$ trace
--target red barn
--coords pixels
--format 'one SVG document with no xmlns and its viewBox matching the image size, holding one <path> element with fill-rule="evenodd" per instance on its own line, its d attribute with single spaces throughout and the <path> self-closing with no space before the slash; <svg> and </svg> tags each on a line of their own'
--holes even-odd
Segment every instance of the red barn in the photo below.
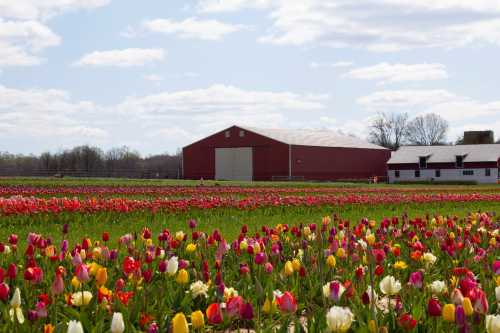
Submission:
<svg viewBox="0 0 500 333">
<path fill-rule="evenodd" d="M 184 179 L 252 180 L 273 180 L 286 179 L 309 180 L 334 180 L 367 179 L 374 176 L 382 177 L 386 176 L 386 163 L 391 155 L 390 150 L 364 141 L 354 137 L 342 135 L 332 131 L 318 130 L 264 129 L 249 127 L 232 126 L 183 148 L 183 165 Z"/>
</svg>

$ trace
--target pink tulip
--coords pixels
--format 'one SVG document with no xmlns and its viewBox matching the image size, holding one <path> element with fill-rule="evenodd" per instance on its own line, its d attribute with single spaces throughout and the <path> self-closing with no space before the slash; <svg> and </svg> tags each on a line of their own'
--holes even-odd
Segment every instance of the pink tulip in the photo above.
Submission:
<svg viewBox="0 0 500 333">
<path fill-rule="evenodd" d="M 297 311 L 297 302 L 294 296 L 289 292 L 287 291 L 280 296 L 276 298 L 276 302 L 278 306 L 278 307 L 281 311 L 286 312 L 293 313 Z"/>
</svg>

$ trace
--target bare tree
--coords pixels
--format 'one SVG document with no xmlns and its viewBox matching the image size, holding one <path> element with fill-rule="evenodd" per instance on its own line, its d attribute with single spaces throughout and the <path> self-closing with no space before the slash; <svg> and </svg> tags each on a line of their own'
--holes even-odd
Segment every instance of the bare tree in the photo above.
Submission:
<svg viewBox="0 0 500 333">
<path fill-rule="evenodd" d="M 399 148 L 404 142 L 408 121 L 408 116 L 406 113 L 398 114 L 393 113 L 389 115 L 380 112 L 373 121 L 370 126 L 369 138 L 371 142 L 384 147 L 395 150 Z"/>
<path fill-rule="evenodd" d="M 413 145 L 439 145 L 444 144 L 449 126 L 447 121 L 439 115 L 432 113 L 423 116 L 419 116 L 409 122 L 406 131 L 406 138 L 409 143 Z"/>
</svg>

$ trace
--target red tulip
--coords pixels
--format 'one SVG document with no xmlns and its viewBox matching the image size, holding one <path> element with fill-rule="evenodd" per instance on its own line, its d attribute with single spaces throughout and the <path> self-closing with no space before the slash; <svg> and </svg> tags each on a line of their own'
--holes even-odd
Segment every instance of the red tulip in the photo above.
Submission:
<svg viewBox="0 0 500 333">
<path fill-rule="evenodd" d="M 239 315 L 244 304 L 243 298 L 240 296 L 236 296 L 229 299 L 226 305 L 226 311 L 229 317 L 233 317 Z"/>
<path fill-rule="evenodd" d="M 414 319 L 413 319 L 411 315 L 406 313 L 407 314 L 403 314 L 398 321 L 401 327 L 408 331 L 412 330 L 416 327 L 417 321 Z"/>
<path fill-rule="evenodd" d="M 297 302 L 293 294 L 287 291 L 277 298 L 276 296 L 276 302 L 278 306 L 279 309 L 284 312 L 294 313 L 297 309 Z"/>
<path fill-rule="evenodd" d="M 9 293 L 10 289 L 8 285 L 2 282 L 1 284 L 0 282 L 0 300 L 5 301 L 7 301 L 9 297 Z"/>
<path fill-rule="evenodd" d="M 17 274 L 17 266 L 13 263 L 12 263 L 8 266 L 7 275 L 10 278 L 8 279 L 14 280 L 16 278 Z"/>
<path fill-rule="evenodd" d="M 437 317 L 441 316 L 441 312 L 442 312 L 441 306 L 438 300 L 434 298 L 431 298 L 428 303 L 428 312 L 431 317 Z"/>
<path fill-rule="evenodd" d="M 223 320 L 223 318 L 221 308 L 219 304 L 217 303 L 213 303 L 208 306 L 208 307 L 206 311 L 207 318 L 209 323 L 215 325 L 220 324 Z"/>
</svg>

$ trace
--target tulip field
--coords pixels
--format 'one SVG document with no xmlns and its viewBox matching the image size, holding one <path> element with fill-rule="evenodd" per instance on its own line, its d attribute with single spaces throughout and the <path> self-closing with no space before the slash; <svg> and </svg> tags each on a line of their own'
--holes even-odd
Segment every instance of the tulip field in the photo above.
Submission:
<svg viewBox="0 0 500 333">
<path fill-rule="evenodd" d="M 280 183 L 149 182 L 105 180 L 0 179 L 0 332 L 112 332 L 174 332 L 477 332 L 500 333 L 500 186 L 390 185 Z"/>
</svg>

